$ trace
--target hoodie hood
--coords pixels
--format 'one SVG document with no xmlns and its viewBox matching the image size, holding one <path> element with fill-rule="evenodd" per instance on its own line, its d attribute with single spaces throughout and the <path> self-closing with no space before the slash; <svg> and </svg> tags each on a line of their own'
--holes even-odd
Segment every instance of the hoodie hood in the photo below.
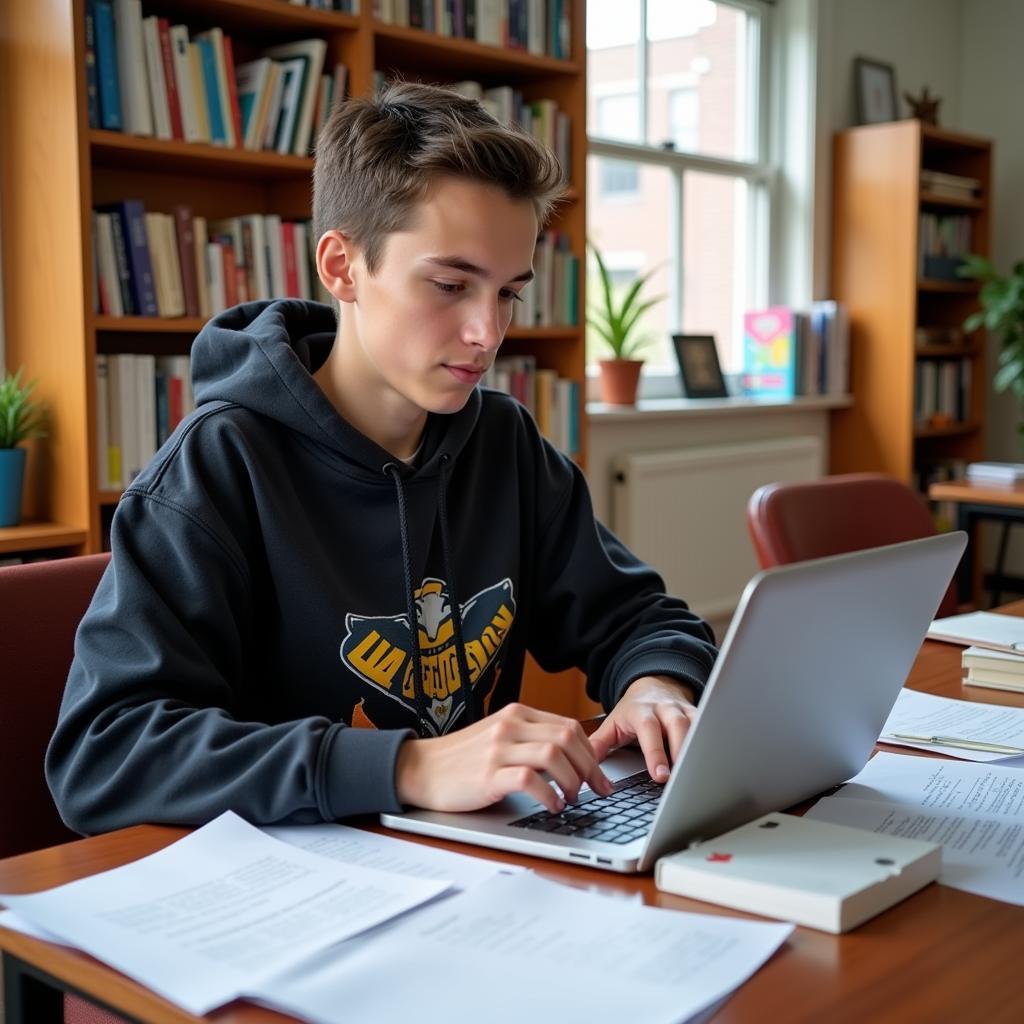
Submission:
<svg viewBox="0 0 1024 1024">
<path fill-rule="evenodd" d="M 392 455 L 347 423 L 337 412 L 311 376 L 325 361 L 336 338 L 337 320 L 330 305 L 295 299 L 250 302 L 233 308 L 209 320 L 196 339 L 191 350 L 194 395 L 197 407 L 211 402 L 226 402 L 240 406 L 270 419 L 314 442 L 354 468 L 379 479 L 384 467 L 397 461 Z M 447 415 L 429 414 L 417 469 L 398 463 L 402 475 L 437 475 L 443 454 L 455 460 L 465 445 L 479 417 L 481 404 L 479 391 L 475 389 L 461 411 Z"/>
</svg>

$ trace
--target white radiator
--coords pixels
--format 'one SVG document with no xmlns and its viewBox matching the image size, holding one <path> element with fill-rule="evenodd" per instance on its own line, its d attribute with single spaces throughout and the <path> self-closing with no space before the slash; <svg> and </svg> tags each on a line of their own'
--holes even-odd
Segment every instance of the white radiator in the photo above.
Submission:
<svg viewBox="0 0 1024 1024">
<path fill-rule="evenodd" d="M 613 529 L 632 551 L 655 568 L 664 577 L 669 593 L 685 599 L 694 610 L 708 619 L 731 615 L 746 584 L 758 567 L 746 525 L 745 513 L 748 499 L 756 488 L 768 482 L 812 480 L 824 475 L 824 457 L 819 437 L 803 436 L 762 442 L 718 445 L 625 455 L 613 460 Z"/>
</svg>

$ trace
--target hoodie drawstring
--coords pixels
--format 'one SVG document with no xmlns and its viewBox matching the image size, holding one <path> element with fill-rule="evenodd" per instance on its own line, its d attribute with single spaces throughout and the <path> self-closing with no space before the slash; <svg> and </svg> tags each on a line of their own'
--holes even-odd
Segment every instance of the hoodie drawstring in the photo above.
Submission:
<svg viewBox="0 0 1024 1024">
<path fill-rule="evenodd" d="M 391 477 L 395 486 L 398 509 L 404 581 L 411 638 L 414 680 L 414 690 L 417 713 L 423 724 L 428 720 L 426 698 L 423 684 L 422 663 L 419 641 L 419 622 L 415 599 L 406 502 L 401 473 L 396 463 L 388 463 L 383 466 L 383 472 Z M 474 702 L 463 642 L 461 613 L 453 573 L 447 517 L 446 494 L 450 457 L 447 453 L 441 456 L 441 470 L 438 488 L 438 508 L 441 538 L 442 557 L 446 576 L 463 700 L 465 724 L 469 724 L 476 720 Z"/>
</svg>

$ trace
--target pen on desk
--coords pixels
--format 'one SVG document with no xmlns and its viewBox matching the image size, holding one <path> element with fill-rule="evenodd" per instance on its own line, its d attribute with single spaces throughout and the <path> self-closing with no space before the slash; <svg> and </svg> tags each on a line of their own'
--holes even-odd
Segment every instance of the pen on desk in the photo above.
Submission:
<svg viewBox="0 0 1024 1024">
<path fill-rule="evenodd" d="M 1024 748 L 965 738 L 936 735 L 920 735 L 912 734 L 892 733 L 887 737 L 882 735 L 880 739 L 884 741 L 888 738 L 925 744 L 939 745 L 1009 755 L 1024 754 Z"/>
</svg>

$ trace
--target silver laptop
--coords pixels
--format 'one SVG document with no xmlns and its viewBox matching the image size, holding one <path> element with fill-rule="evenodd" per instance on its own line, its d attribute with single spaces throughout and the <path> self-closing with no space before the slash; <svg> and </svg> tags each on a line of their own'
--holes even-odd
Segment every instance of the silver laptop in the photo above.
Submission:
<svg viewBox="0 0 1024 1024">
<path fill-rule="evenodd" d="M 966 544 L 966 534 L 958 532 L 763 571 L 746 588 L 669 781 L 661 787 L 649 778 L 637 749 L 618 750 L 602 766 L 617 788 L 610 797 L 600 797 L 585 787 L 578 803 L 553 816 L 531 798 L 518 794 L 479 812 L 455 813 L 424 811 L 381 815 L 382 824 L 396 829 L 624 872 L 649 871 L 658 857 L 703 838 L 711 838 L 767 812 L 782 810 L 843 782 L 862 769 L 907 676 Z"/>
</svg>

